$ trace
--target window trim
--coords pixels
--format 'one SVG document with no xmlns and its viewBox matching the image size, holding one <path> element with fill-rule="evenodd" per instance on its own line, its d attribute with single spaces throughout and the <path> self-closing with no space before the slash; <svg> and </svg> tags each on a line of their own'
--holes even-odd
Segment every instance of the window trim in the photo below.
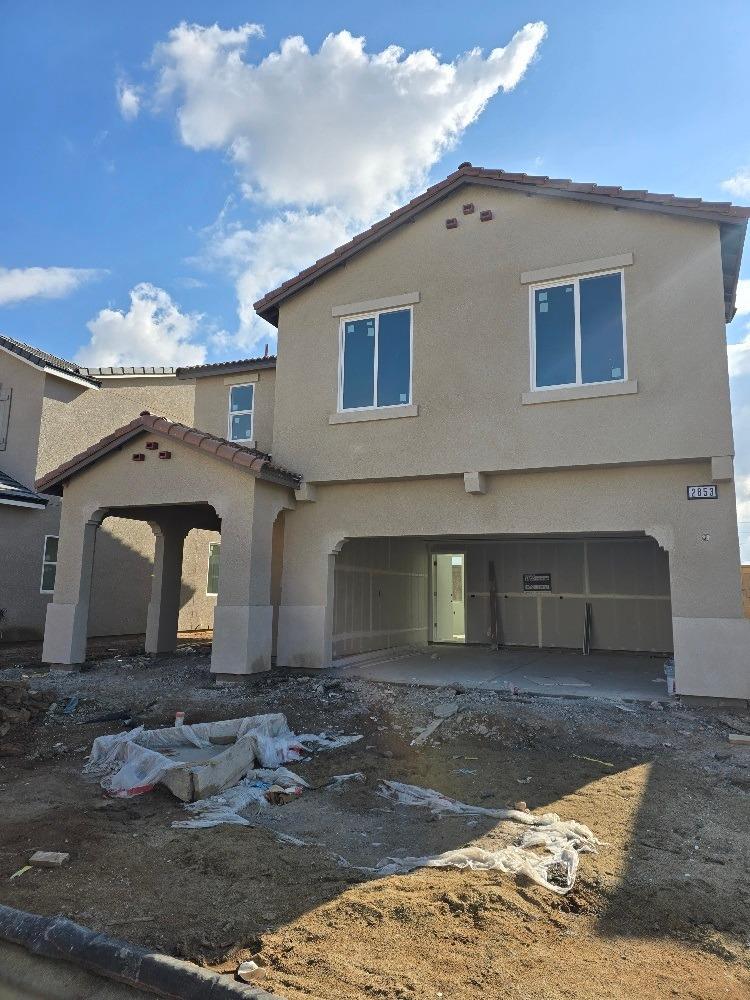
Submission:
<svg viewBox="0 0 750 1000">
<path fill-rule="evenodd" d="M 206 577 L 205 595 L 209 597 L 218 597 L 218 589 L 214 592 L 208 589 L 209 585 L 211 558 L 211 553 L 214 546 L 221 546 L 221 541 L 208 542 L 208 555 Z"/>
<path fill-rule="evenodd" d="M 254 440 L 254 420 L 255 398 L 255 390 L 256 382 L 250 382 L 246 383 L 234 383 L 228 387 L 228 406 L 227 429 L 227 440 L 234 443 L 243 444 L 248 444 Z M 247 388 L 250 387 L 253 391 L 253 405 L 251 410 L 238 410 L 234 411 L 231 409 L 232 395 L 233 390 L 239 388 Z M 250 414 L 250 434 L 247 438 L 237 439 L 232 437 L 232 416 Z"/>
<path fill-rule="evenodd" d="M 44 590 L 44 571 L 46 566 L 51 565 L 55 566 L 55 584 L 56 582 L 56 572 L 59 560 L 57 559 L 53 562 L 45 558 L 46 554 L 47 544 L 48 539 L 53 538 L 57 539 L 59 545 L 59 535 L 46 534 L 44 538 L 42 556 L 42 563 L 40 579 L 40 594 L 49 595 L 54 595 L 54 587 L 50 590 Z"/>
<path fill-rule="evenodd" d="M 413 350 L 414 314 L 412 305 L 401 305 L 393 307 L 359 313 L 352 313 L 341 317 L 339 321 L 338 381 L 337 402 L 337 414 L 346 414 L 386 412 L 396 407 L 411 407 L 413 399 Z M 345 361 L 345 340 L 344 329 L 346 322 L 371 318 L 375 320 L 375 335 L 373 380 L 374 397 L 377 401 L 378 356 L 379 336 L 379 319 L 382 314 L 409 311 L 409 399 L 405 402 L 380 405 L 376 402 L 369 406 L 343 408 L 343 400 Z"/>
<path fill-rule="evenodd" d="M 594 272 L 577 274 L 553 280 L 539 282 L 529 285 L 529 328 L 530 350 L 530 392 L 540 392 L 592 386 L 604 386 L 629 382 L 626 303 L 625 297 L 624 266 Z M 623 374 L 621 378 L 588 382 L 582 382 L 581 336 L 580 317 L 580 280 L 604 276 L 619 273 L 620 282 L 623 353 Z M 572 382 L 539 386 L 536 382 L 536 320 L 535 297 L 536 292 L 545 288 L 558 287 L 572 284 L 574 292 L 574 305 L 576 381 Z"/>
</svg>

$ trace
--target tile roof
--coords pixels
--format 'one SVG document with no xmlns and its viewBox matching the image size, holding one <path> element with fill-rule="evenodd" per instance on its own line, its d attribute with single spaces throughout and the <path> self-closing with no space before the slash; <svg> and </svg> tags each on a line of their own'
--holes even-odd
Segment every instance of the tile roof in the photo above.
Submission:
<svg viewBox="0 0 750 1000">
<path fill-rule="evenodd" d="M 732 205 L 728 202 L 714 202 L 676 196 L 573 181 L 476 167 L 466 162 L 455 171 L 406 204 L 268 293 L 253 305 L 261 317 L 274 324 L 278 324 L 278 309 L 282 301 L 410 220 L 416 215 L 452 193 L 463 185 L 474 184 L 549 196 L 554 196 L 618 207 L 672 214 L 719 223 L 722 231 L 722 253 L 725 287 L 725 310 L 728 320 L 732 318 L 744 235 L 750 213 L 750 208 Z"/>
<path fill-rule="evenodd" d="M 277 363 L 277 356 L 267 354 L 261 357 L 227 361 L 201 365 L 180 367 L 174 370 L 178 378 L 197 378 L 220 374 L 230 374 L 236 372 L 275 368 Z"/>
<path fill-rule="evenodd" d="M 0 347 L 14 354 L 42 370 L 57 372 L 61 375 L 80 379 L 94 387 L 99 387 L 99 383 L 88 374 L 88 370 L 74 363 L 60 358 L 5 335 L 0 335 Z"/>
<path fill-rule="evenodd" d="M 186 445 L 213 455 L 217 458 L 245 469 L 259 478 L 296 489 L 301 481 L 301 476 L 274 465 L 271 456 L 256 449 L 243 446 L 200 430 L 144 411 L 139 416 L 40 478 L 36 483 L 36 488 L 47 493 L 60 495 L 65 482 L 113 450 L 142 433 L 154 433 L 182 441 Z"/>
<path fill-rule="evenodd" d="M 175 367 L 159 366 L 105 366 L 103 367 L 82 367 L 80 370 L 93 377 L 153 375 L 174 375 L 176 371 Z"/>
<path fill-rule="evenodd" d="M 27 506 L 37 507 L 42 509 L 47 506 L 48 499 L 25 487 L 0 469 L 0 504 Z"/>
</svg>

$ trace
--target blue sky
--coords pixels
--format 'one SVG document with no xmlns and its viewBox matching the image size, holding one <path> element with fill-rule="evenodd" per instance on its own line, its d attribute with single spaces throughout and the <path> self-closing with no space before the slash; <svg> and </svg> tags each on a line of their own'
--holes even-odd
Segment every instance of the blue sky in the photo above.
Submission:
<svg viewBox="0 0 750 1000">
<path fill-rule="evenodd" d="M 462 162 L 750 204 L 750 131 L 742 95 L 750 92 L 750 67 L 745 42 L 750 33 L 750 6 L 745 2 L 698 3 L 478 2 L 461 9 L 453 2 L 213 2 L 43 2 L 29 5 L 0 0 L 0 91 L 6 140 L 0 162 L 0 331 L 85 363 L 170 363 L 248 355 L 273 337 L 252 314 L 252 299 Z M 741 519 L 750 541 L 750 252 L 746 254 L 741 314 L 729 328 Z M 378 56 L 394 44 L 404 51 Z"/>
</svg>

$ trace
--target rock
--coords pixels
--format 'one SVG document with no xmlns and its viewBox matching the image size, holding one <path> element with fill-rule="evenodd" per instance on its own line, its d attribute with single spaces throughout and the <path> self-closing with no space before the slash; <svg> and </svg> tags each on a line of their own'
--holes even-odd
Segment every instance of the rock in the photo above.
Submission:
<svg viewBox="0 0 750 1000">
<path fill-rule="evenodd" d="M 433 715 L 437 718 L 442 719 L 446 719 L 457 713 L 459 707 L 457 702 L 445 702 L 439 704 L 433 708 Z"/>
<path fill-rule="evenodd" d="M 526 802 L 522 800 L 515 802 L 514 807 L 516 810 L 525 812 L 529 810 Z"/>
<path fill-rule="evenodd" d="M 52 852 L 38 851 L 33 854 L 29 860 L 29 864 L 40 867 L 60 867 L 70 859 L 70 854 L 63 852 Z"/>
<path fill-rule="evenodd" d="M 649 708 L 655 711 L 664 711 L 663 707 L 661 703 L 655 700 L 649 704 Z"/>
</svg>

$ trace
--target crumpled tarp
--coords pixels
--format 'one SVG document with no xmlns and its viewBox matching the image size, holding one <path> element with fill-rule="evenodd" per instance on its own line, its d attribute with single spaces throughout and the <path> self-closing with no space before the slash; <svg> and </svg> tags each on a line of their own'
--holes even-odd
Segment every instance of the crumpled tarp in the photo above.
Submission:
<svg viewBox="0 0 750 1000">
<path fill-rule="evenodd" d="M 242 741 L 247 750 L 249 772 L 256 764 L 265 769 L 275 769 L 286 763 L 301 760 L 312 748 L 331 749 L 359 740 L 362 736 L 338 736 L 324 733 L 298 735 L 292 732 L 283 713 L 274 713 L 209 723 L 202 723 L 150 730 L 140 726 L 130 731 L 96 738 L 85 771 L 103 776 L 100 784 L 110 794 L 120 797 L 139 795 L 151 790 L 170 769 L 184 767 L 184 762 L 169 756 L 185 746 L 208 750 L 220 748 Z"/>
<path fill-rule="evenodd" d="M 480 870 L 496 869 L 507 873 L 524 875 L 534 882 L 560 895 L 566 894 L 573 887 L 581 853 L 595 853 L 600 842 L 589 828 L 577 821 L 563 820 L 555 813 L 535 814 L 515 809 L 491 809 L 460 802 L 434 790 L 395 781 L 383 780 L 377 793 L 399 804 L 427 808 L 434 814 L 482 815 L 520 825 L 518 842 L 495 850 L 488 850 L 474 844 L 432 856 L 387 858 L 376 869 L 380 875 L 403 874 L 421 867 L 453 867 Z"/>
</svg>

